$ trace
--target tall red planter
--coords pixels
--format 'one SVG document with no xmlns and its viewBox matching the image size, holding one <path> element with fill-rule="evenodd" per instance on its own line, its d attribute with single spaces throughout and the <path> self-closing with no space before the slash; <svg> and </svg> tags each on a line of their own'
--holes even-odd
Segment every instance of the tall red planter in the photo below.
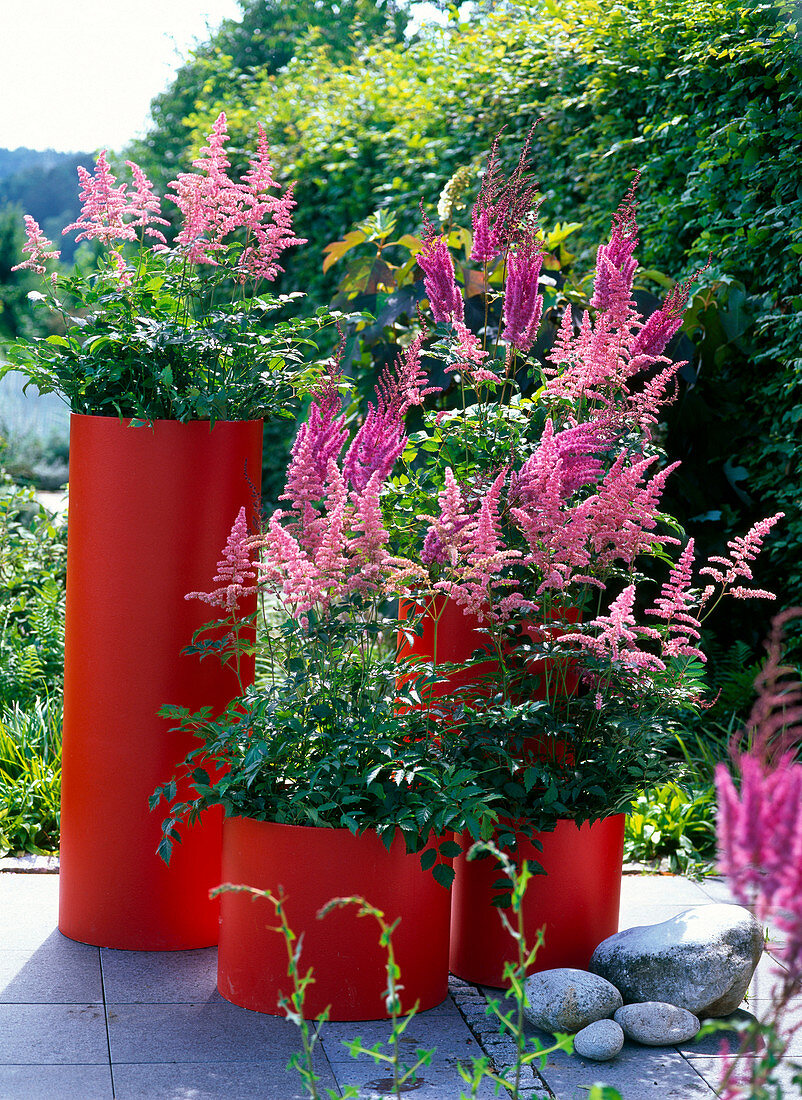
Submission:
<svg viewBox="0 0 802 1100">
<path fill-rule="evenodd" d="M 238 690 L 235 675 L 215 661 L 181 654 L 196 630 L 215 616 L 215 609 L 184 594 L 211 589 L 218 559 L 241 506 L 255 516 L 261 476 L 262 422 L 153 422 L 136 426 L 116 418 L 73 414 L 71 419 L 67 578 L 59 929 L 70 938 L 95 945 L 126 949 L 171 950 L 214 945 L 218 936 L 218 906 L 207 894 L 220 880 L 221 818 L 213 812 L 185 831 L 168 867 L 156 854 L 163 811 L 149 812 L 147 800 L 157 786 L 168 781 L 192 745 L 191 738 L 170 732 L 171 723 L 157 716 L 163 703 L 222 709 Z"/>
<path fill-rule="evenodd" d="M 625 815 L 619 814 L 579 827 L 573 820 L 559 820 L 554 831 L 537 834 L 543 851 L 521 837 L 512 858 L 518 867 L 527 859 L 536 861 L 547 873 L 530 878 L 523 905 L 526 944 L 534 946 L 538 930 L 545 926 L 545 940 L 536 957 L 532 972 L 564 967 L 585 969 L 597 944 L 618 930 Z M 469 861 L 464 853 L 455 860 L 452 905 L 450 968 L 455 975 L 478 984 L 502 987 L 505 961 L 517 961 L 517 945 L 503 925 L 499 909 L 492 904 L 492 897 L 500 892 L 494 885 L 505 874 L 493 856 Z M 506 913 L 515 926 L 513 913 Z"/>
<path fill-rule="evenodd" d="M 300 973 L 314 970 L 314 983 L 307 990 L 304 1007 L 307 1018 L 314 1018 L 330 1007 L 330 1020 L 386 1019 L 386 949 L 379 945 L 380 927 L 372 917 L 359 917 L 355 905 L 334 911 L 318 921 L 317 913 L 334 897 L 361 896 L 383 912 L 388 923 L 401 919 L 393 933 L 393 946 L 401 974 L 403 1010 L 410 1011 L 417 1000 L 421 1011 L 441 1003 L 447 995 L 450 893 L 421 868 L 419 855 L 407 854 L 402 837 L 397 835 L 389 851 L 373 831 L 353 836 L 349 830 L 284 825 L 235 816 L 224 821 L 223 881 L 284 893 L 287 921 L 297 936 L 303 933 Z M 271 903 L 248 894 L 231 892 L 221 895 L 221 925 L 218 958 L 218 988 L 221 995 L 241 1007 L 282 1016 L 278 996 L 291 994 L 286 947 Z"/>
</svg>

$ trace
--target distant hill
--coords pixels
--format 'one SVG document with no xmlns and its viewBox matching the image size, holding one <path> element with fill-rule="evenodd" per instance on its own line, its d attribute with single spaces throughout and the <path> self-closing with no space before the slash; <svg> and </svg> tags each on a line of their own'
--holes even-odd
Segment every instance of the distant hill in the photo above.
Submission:
<svg viewBox="0 0 802 1100">
<path fill-rule="evenodd" d="M 33 216 L 44 232 L 62 250 L 62 260 L 68 263 L 72 260 L 75 247 L 74 237 L 61 237 L 62 227 L 76 220 L 80 210 L 77 168 L 80 164 L 91 170 L 94 166 L 94 157 L 91 153 L 71 154 L 18 148 L 14 150 L 0 149 L 0 209 L 11 206 L 18 206 L 21 212 Z"/>
</svg>

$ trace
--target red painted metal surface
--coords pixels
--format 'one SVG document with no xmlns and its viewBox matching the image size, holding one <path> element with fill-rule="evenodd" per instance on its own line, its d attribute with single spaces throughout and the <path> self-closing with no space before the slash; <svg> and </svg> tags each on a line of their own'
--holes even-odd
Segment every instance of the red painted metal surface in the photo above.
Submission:
<svg viewBox="0 0 802 1100">
<path fill-rule="evenodd" d="M 401 974 L 403 1008 L 409 1011 L 417 1000 L 421 1011 L 441 1003 L 447 995 L 450 893 L 421 868 L 419 855 L 407 855 L 401 837 L 396 837 L 389 853 L 374 832 L 353 836 L 348 830 L 284 825 L 233 817 L 223 823 L 223 881 L 270 890 L 274 895 L 283 889 L 289 926 L 304 940 L 299 970 L 314 969 L 315 983 L 308 988 L 304 1012 L 314 1018 L 330 1005 L 332 1020 L 385 1019 L 386 953 L 379 945 L 380 927 L 372 917 L 358 917 L 356 906 L 339 909 L 318 920 L 317 913 L 331 898 L 359 895 L 384 912 L 388 923 L 401 918 L 392 939 Z M 218 960 L 218 988 L 222 996 L 241 1007 L 281 1016 L 278 995 L 291 993 L 286 949 L 271 903 L 244 893 L 224 893 L 221 898 L 221 925 Z"/>
<path fill-rule="evenodd" d="M 571 820 L 559 821 L 554 831 L 538 834 L 544 850 L 540 851 L 530 842 L 521 838 L 513 857 L 518 866 L 525 859 L 535 860 L 547 873 L 530 879 L 524 901 L 526 943 L 534 945 L 538 929 L 545 926 L 545 941 L 536 958 L 532 972 L 561 967 L 586 968 L 595 947 L 618 929 L 623 849 L 624 815 L 620 814 L 579 827 Z M 500 911 L 490 900 L 500 892 L 492 885 L 504 876 L 497 859 L 490 857 L 468 861 L 464 854 L 454 860 L 455 880 L 452 889 L 452 910 L 450 970 L 467 981 L 502 987 L 504 962 L 517 960 L 516 944 L 501 923 Z"/>
<path fill-rule="evenodd" d="M 210 591 L 220 554 L 241 505 L 254 514 L 261 476 L 262 425 L 259 421 L 218 423 L 159 421 L 134 428 L 117 419 L 73 414 L 71 422 L 59 927 L 65 935 L 83 942 L 122 949 L 169 950 L 207 946 L 218 942 L 218 903 L 208 900 L 208 890 L 220 882 L 220 817 L 212 814 L 185 832 L 168 868 L 156 854 L 164 806 L 151 814 L 147 802 L 155 787 L 169 780 L 192 740 L 169 731 L 170 723 L 156 715 L 163 703 L 219 709 L 237 692 L 236 678 L 214 660 L 180 654 L 197 629 L 216 616 L 217 609 L 183 596 L 192 590 Z"/>
</svg>

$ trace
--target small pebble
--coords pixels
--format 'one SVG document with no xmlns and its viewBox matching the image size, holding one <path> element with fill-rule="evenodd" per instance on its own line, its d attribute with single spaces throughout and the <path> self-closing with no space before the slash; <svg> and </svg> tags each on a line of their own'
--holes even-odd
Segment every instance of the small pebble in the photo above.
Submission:
<svg viewBox="0 0 802 1100">
<path fill-rule="evenodd" d="M 615 1020 L 603 1019 L 590 1024 L 575 1035 L 574 1042 L 574 1053 L 582 1057 L 596 1061 L 607 1061 L 615 1057 L 622 1049 L 625 1037 L 622 1027 Z"/>
</svg>

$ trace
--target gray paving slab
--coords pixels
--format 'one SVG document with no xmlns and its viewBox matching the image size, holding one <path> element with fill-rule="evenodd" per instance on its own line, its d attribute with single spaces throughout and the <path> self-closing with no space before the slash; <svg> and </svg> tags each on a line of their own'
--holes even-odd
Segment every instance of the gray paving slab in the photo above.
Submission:
<svg viewBox="0 0 802 1100">
<path fill-rule="evenodd" d="M 299 1075 L 280 1061 L 250 1062 L 223 1061 L 214 1063 L 130 1064 L 114 1064 L 115 1100 L 308 1100 L 308 1092 L 303 1088 Z M 320 1089 L 338 1087 L 330 1066 L 321 1064 L 317 1069 Z"/>
<path fill-rule="evenodd" d="M 286 1061 L 300 1045 L 296 1027 L 285 1019 L 252 1012 L 224 1002 L 196 1004 L 108 1004 L 108 1026 L 112 1063 L 224 1062 L 229 1060 L 239 1062 Z"/>
<path fill-rule="evenodd" d="M 472 1056 L 479 1056 L 481 1050 L 473 1034 L 456 1008 L 452 1005 L 449 1014 L 432 1015 L 424 1012 L 410 1020 L 399 1042 L 403 1058 L 409 1063 L 415 1059 L 418 1048 L 434 1052 L 434 1060 L 439 1064 L 452 1064 L 458 1061 L 469 1062 Z M 332 1065 L 354 1062 L 345 1044 L 360 1037 L 365 1047 L 370 1048 L 379 1043 L 387 1044 L 392 1026 L 386 1021 L 368 1021 L 364 1022 L 331 1022 L 323 1025 L 320 1032 L 321 1040 L 328 1058 Z"/>
<path fill-rule="evenodd" d="M 546 1065 L 539 1071 L 557 1100 L 586 1100 L 589 1087 L 597 1082 L 617 1089 L 625 1100 L 712 1100 L 716 1093 L 689 1061 L 673 1048 L 651 1048 L 639 1046 L 627 1042 L 618 1056 L 610 1062 L 596 1063 L 573 1055 L 557 1052 L 547 1057 Z"/>
<path fill-rule="evenodd" d="M 404 1088 L 404 1096 L 408 1093 L 417 1100 L 458 1100 L 462 1097 L 471 1097 L 471 1090 L 460 1075 L 455 1064 L 444 1065 L 434 1062 L 429 1066 L 422 1068 L 414 1084 L 409 1082 Z M 342 1063 L 334 1064 L 333 1069 L 339 1086 L 342 1090 L 347 1086 L 358 1088 L 359 1100 L 384 1100 L 393 1095 L 391 1074 L 384 1068 L 366 1063 L 356 1062 L 349 1066 Z M 479 1085 L 475 1097 L 480 1100 L 503 1097 L 505 1093 L 496 1092 L 492 1083 L 486 1080 Z M 530 1090 L 522 1094 L 521 1100 L 537 1100 L 548 1095 L 539 1090 L 533 1094 Z"/>
<path fill-rule="evenodd" d="M 58 915 L 58 876 L 2 873 L 0 877 L 0 943 L 3 949 L 25 950 L 38 946 L 48 939 L 57 927 Z"/>
<path fill-rule="evenodd" d="M 719 1057 L 688 1057 L 689 1064 L 716 1088 L 720 1084 L 723 1070 L 723 1060 Z M 783 1062 L 774 1072 L 774 1080 L 780 1083 L 783 1091 L 780 1095 L 788 1100 L 802 1096 L 802 1091 L 799 1086 L 793 1084 L 794 1069 L 792 1065 Z M 752 1081 L 753 1065 L 752 1060 L 748 1059 L 743 1063 L 741 1080 L 748 1082 Z"/>
<path fill-rule="evenodd" d="M 0 1064 L 12 1065 L 31 1064 L 108 1064 L 109 1057 L 103 1004 L 51 1005 L 29 1004 L 2 1004 L 0 1008 Z"/>
<path fill-rule="evenodd" d="M 110 1067 L 98 1065 L 40 1065 L 21 1064 L 17 1065 L 0 1065 L 0 1100 L 112 1100 L 112 1083 Z"/>
<path fill-rule="evenodd" d="M 159 1003 L 225 1003 L 216 988 L 217 974 L 217 948 L 170 952 L 139 952 L 102 948 L 100 952 L 104 988 L 107 1000 L 116 1004 Z"/>
<path fill-rule="evenodd" d="M 661 874 L 653 875 L 624 875 L 622 879 L 621 894 L 621 909 L 647 904 L 691 906 L 697 904 L 702 904 L 710 900 L 699 882 L 678 876 Z"/>
<path fill-rule="evenodd" d="M 71 941 L 54 931 L 43 943 L 26 949 L 0 950 L 0 1003 L 41 1003 L 45 1004 L 95 1002 L 103 1001 L 99 949 Z"/>
</svg>

